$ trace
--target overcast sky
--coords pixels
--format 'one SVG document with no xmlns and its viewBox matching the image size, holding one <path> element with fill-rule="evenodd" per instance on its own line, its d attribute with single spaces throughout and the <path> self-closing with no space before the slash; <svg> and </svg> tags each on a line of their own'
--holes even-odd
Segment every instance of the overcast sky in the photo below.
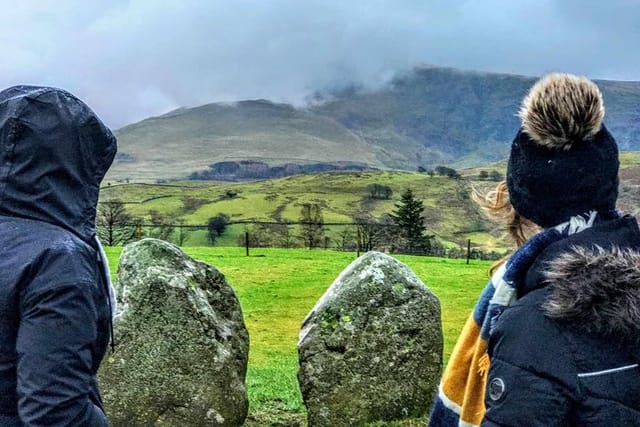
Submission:
<svg viewBox="0 0 640 427">
<path fill-rule="evenodd" d="M 438 65 L 469 69 L 536 75 L 552 71 L 566 71 L 603 79 L 640 80 L 640 0 L 214 0 L 22 0 L 3 6 L 0 30 L 0 87 L 23 83 L 53 85 L 70 90 L 91 105 L 109 126 L 115 128 L 182 106 L 194 106 L 210 102 L 262 98 L 301 104 L 311 92 L 357 83 L 373 89 L 385 82 L 395 73 L 421 65 Z"/>
</svg>

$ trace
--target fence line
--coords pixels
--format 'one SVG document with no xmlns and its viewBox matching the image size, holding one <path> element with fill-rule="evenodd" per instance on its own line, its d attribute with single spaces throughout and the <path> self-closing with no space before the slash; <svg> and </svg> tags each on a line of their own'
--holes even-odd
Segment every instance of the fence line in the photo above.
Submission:
<svg viewBox="0 0 640 427">
<path fill-rule="evenodd" d="M 256 221 L 241 220 L 227 222 L 222 233 L 213 237 L 209 236 L 208 224 L 129 222 L 120 224 L 98 225 L 99 235 L 105 245 L 115 245 L 122 244 L 145 237 L 157 237 L 183 246 L 189 239 L 189 233 L 195 231 L 207 231 L 207 244 L 213 245 L 222 238 L 228 246 L 244 247 L 248 255 L 251 248 L 272 247 L 288 248 L 299 247 L 348 251 L 353 251 L 359 253 L 371 250 L 379 250 L 385 252 L 457 258 L 476 259 L 491 260 L 501 258 L 505 253 L 483 251 L 478 247 L 474 247 L 469 239 L 459 242 L 457 247 L 444 247 L 435 237 L 442 238 L 436 233 L 428 230 L 429 237 L 423 247 L 413 247 L 400 237 L 394 224 L 385 224 L 361 222 L 330 222 L 292 221 L 283 222 L 273 221 Z M 246 229 L 238 235 L 235 242 L 230 242 L 224 232 L 229 225 L 238 225 L 253 226 L 253 229 Z M 300 227 L 297 234 L 292 231 L 295 227 Z M 343 227 L 336 231 L 335 227 Z"/>
</svg>

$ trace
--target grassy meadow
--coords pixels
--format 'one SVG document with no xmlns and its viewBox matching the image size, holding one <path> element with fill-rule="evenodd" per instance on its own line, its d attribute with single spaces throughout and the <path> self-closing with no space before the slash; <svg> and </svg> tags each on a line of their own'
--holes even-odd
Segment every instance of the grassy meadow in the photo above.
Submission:
<svg viewBox="0 0 640 427">
<path fill-rule="evenodd" d="M 366 172 L 335 172 L 293 176 L 280 179 L 250 182 L 184 181 L 167 184 L 149 184 L 137 183 L 125 184 L 107 183 L 101 190 L 101 200 L 118 199 L 124 202 L 128 213 L 148 222 L 151 211 L 156 211 L 172 223 L 180 222 L 186 225 L 202 225 L 219 213 L 228 214 L 231 222 L 252 221 L 299 221 L 302 203 L 316 203 L 322 206 L 324 223 L 351 223 L 356 214 L 367 214 L 376 219 L 393 212 L 402 193 L 409 188 L 423 202 L 425 222 L 429 233 L 434 235 L 447 247 L 455 246 L 466 247 L 467 238 L 472 238 L 472 245 L 486 251 L 505 252 L 509 246 L 503 237 L 500 228 L 486 221 L 470 199 L 471 186 L 492 186 L 494 182 L 480 181 L 475 182 L 470 178 L 459 180 L 413 172 L 370 171 Z M 220 246 L 238 246 L 238 237 L 248 228 L 243 223 L 230 226 L 216 244 Z M 386 200 L 370 198 L 367 187 L 373 184 L 388 186 L 394 191 L 392 197 Z M 197 230 L 189 233 L 182 246 L 208 246 L 206 230 Z M 335 226 L 326 233 L 335 243 L 341 228 Z"/>
<path fill-rule="evenodd" d="M 244 248 L 230 247 L 183 247 L 186 253 L 219 269 L 237 293 L 251 340 L 247 381 L 250 404 L 250 411 L 246 426 L 278 425 L 283 426 L 306 425 L 304 409 L 297 383 L 297 340 L 301 322 L 327 288 L 344 268 L 356 258 L 356 253 L 318 250 L 286 249 L 252 249 L 250 256 L 245 256 Z M 462 260 L 397 255 L 397 259 L 407 264 L 439 298 L 441 303 L 444 340 L 444 358 L 448 358 L 460 330 L 487 278 L 489 262 L 473 261 L 468 265 Z M 112 272 L 116 271 L 121 248 L 116 247 L 107 249 Z M 424 425 L 421 421 L 413 420 L 391 425 L 405 426 Z"/>
<path fill-rule="evenodd" d="M 467 239 L 471 240 L 473 247 L 489 252 L 505 253 L 512 248 L 501 226 L 486 220 L 472 201 L 470 195 L 475 190 L 483 194 L 497 185 L 495 181 L 477 179 L 481 172 L 497 171 L 504 176 L 507 162 L 502 161 L 480 168 L 460 170 L 463 179 L 459 180 L 413 172 L 383 171 L 321 173 L 295 176 L 279 179 L 250 182 L 181 181 L 168 184 L 120 183 L 107 182 L 101 189 L 101 201 L 116 199 L 123 201 L 129 214 L 148 223 L 153 211 L 157 212 L 169 223 L 190 226 L 204 226 L 210 218 L 222 213 L 228 215 L 232 223 L 217 241 L 216 246 L 237 246 L 242 235 L 252 226 L 236 222 L 256 221 L 297 222 L 300 218 L 300 210 L 303 203 L 316 203 L 321 206 L 325 223 L 351 223 L 356 215 L 366 214 L 377 220 L 393 212 L 402 192 L 409 188 L 423 202 L 425 223 L 429 234 L 433 234 L 445 247 L 466 247 Z M 621 177 L 619 207 L 625 213 L 638 214 L 640 179 L 640 153 L 624 151 L 621 155 Z M 208 237 L 205 229 L 186 231 L 182 246 L 209 246 Z M 390 199 L 371 199 L 367 187 L 373 184 L 391 187 L 393 193 Z M 327 235 L 331 240 L 330 247 L 336 247 L 344 226 L 327 227 Z M 177 231 L 173 232 L 172 241 L 178 242 Z"/>
<path fill-rule="evenodd" d="M 325 222 L 350 222 L 354 212 L 369 212 L 375 219 L 392 211 L 401 193 L 408 187 L 424 202 L 426 225 L 444 244 L 463 244 L 468 239 L 485 250 L 505 251 L 510 247 L 500 235 L 499 227 L 484 220 L 469 199 L 471 187 L 485 192 L 496 183 L 477 179 L 481 170 L 505 172 L 506 162 L 499 162 L 485 167 L 460 171 L 464 180 L 406 172 L 340 172 L 295 176 L 275 180 L 238 183 L 206 181 L 189 181 L 166 184 L 113 184 L 103 186 L 101 195 L 103 199 L 117 198 L 126 202 L 127 212 L 146 220 L 153 209 L 174 221 L 190 225 L 203 224 L 218 213 L 226 213 L 234 221 L 297 221 L 302 203 L 313 202 L 322 204 Z M 293 249 L 251 249 L 249 258 L 237 243 L 246 225 L 230 225 L 214 247 L 208 246 L 206 231 L 193 231 L 187 237 L 182 249 L 194 258 L 207 262 L 223 272 L 239 297 L 251 341 L 247 381 L 251 410 L 246 426 L 278 425 L 283 426 L 305 425 L 305 414 L 296 379 L 298 330 L 303 319 L 326 289 L 338 275 L 357 255 L 351 252 Z M 441 300 L 445 361 L 449 355 L 461 328 L 488 276 L 489 262 L 456 260 L 397 255 L 398 259 L 406 263 Z M 640 179 L 640 153 L 622 153 L 619 208 L 625 212 L 638 214 Z M 367 186 L 375 183 L 391 187 L 394 195 L 390 200 L 373 200 L 367 197 Z M 107 248 L 112 270 L 116 271 L 121 248 Z M 424 425 L 421 421 L 397 423 L 402 426 Z M 237 194 L 229 199 L 228 192 Z"/>
</svg>

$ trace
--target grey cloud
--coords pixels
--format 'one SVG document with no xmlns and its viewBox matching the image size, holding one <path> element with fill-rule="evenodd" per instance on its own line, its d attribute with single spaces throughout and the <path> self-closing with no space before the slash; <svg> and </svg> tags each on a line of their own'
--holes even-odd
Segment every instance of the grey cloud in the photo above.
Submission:
<svg viewBox="0 0 640 427">
<path fill-rule="evenodd" d="M 264 98 L 301 104 L 312 91 L 353 83 L 375 88 L 396 73 L 423 64 L 535 75 L 555 70 L 581 73 L 596 78 L 639 80 L 640 55 L 635 54 L 634 44 L 640 34 L 640 11 L 633 1 L 586 2 L 575 0 L 476 1 L 472 0 L 370 0 L 366 1 L 302 0 L 175 0 L 171 1 L 141 0 L 98 1 L 64 0 L 46 3 L 33 0 L 25 0 L 8 12 L 0 32 L 4 69 L 0 76 L 0 86 L 22 83 L 50 84 L 66 88 L 84 98 L 113 128 L 178 107 L 250 98 Z"/>
</svg>

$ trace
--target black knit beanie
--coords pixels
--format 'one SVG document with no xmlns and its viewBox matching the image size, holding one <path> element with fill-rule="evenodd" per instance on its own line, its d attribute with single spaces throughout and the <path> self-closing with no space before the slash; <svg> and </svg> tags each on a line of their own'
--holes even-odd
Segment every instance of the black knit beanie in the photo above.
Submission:
<svg viewBox="0 0 640 427">
<path fill-rule="evenodd" d="M 566 74 L 551 74 L 539 80 L 532 88 L 524 100 L 519 114 L 522 120 L 522 126 L 512 144 L 507 173 L 507 184 L 511 203 L 519 214 L 545 228 L 563 223 L 573 216 L 594 210 L 602 213 L 614 211 L 618 193 L 618 150 L 615 140 L 603 125 L 604 111 L 602 96 L 597 86 L 587 78 Z"/>
</svg>

